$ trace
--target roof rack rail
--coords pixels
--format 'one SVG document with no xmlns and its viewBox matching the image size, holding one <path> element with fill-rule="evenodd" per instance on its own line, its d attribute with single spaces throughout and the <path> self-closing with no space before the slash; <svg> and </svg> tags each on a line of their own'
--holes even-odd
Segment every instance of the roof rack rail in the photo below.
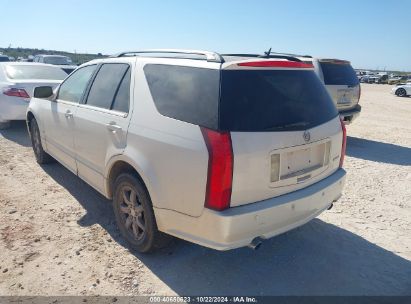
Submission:
<svg viewBox="0 0 411 304">
<path fill-rule="evenodd" d="M 109 56 L 112 57 L 121 57 L 134 56 L 138 56 L 141 54 L 177 54 L 196 55 L 205 56 L 206 60 L 210 62 L 216 62 L 221 63 L 225 62 L 221 55 L 215 52 L 196 50 L 172 49 L 171 49 L 150 49 L 146 50 L 136 51 L 123 52 Z"/>
<path fill-rule="evenodd" d="M 271 58 L 286 59 L 290 61 L 302 62 L 301 61 L 301 60 L 290 54 L 272 53 L 269 55 L 251 54 L 221 54 L 221 56 L 241 57 L 245 57 L 262 58 Z"/>
</svg>

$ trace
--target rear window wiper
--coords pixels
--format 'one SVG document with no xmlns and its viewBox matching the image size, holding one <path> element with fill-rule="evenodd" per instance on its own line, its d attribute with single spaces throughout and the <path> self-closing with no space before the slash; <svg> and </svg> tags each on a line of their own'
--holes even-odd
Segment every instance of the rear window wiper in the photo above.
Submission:
<svg viewBox="0 0 411 304">
<path fill-rule="evenodd" d="M 304 127 L 308 125 L 309 125 L 309 123 L 304 121 L 300 122 L 299 122 L 287 124 L 270 127 L 265 129 L 265 131 L 270 131 L 281 130 L 291 128 L 291 129 L 300 127 Z"/>
</svg>

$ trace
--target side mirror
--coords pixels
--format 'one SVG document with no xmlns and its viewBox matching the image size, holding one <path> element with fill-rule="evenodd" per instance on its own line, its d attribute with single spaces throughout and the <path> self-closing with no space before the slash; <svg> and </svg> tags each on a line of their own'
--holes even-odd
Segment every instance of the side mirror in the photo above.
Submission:
<svg viewBox="0 0 411 304">
<path fill-rule="evenodd" d="M 53 97 L 53 88 L 49 86 L 42 86 L 40 87 L 36 87 L 34 90 L 34 97 L 37 98 L 46 99 L 51 97 L 52 95 Z"/>
</svg>

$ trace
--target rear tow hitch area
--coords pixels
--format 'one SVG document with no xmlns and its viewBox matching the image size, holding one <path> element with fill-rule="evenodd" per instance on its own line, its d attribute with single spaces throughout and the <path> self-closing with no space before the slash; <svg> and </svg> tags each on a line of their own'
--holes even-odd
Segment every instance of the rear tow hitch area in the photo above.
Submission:
<svg viewBox="0 0 411 304">
<path fill-rule="evenodd" d="M 251 249 L 255 250 L 259 249 L 262 243 L 263 239 L 259 237 L 255 237 L 247 247 L 251 248 Z"/>
</svg>

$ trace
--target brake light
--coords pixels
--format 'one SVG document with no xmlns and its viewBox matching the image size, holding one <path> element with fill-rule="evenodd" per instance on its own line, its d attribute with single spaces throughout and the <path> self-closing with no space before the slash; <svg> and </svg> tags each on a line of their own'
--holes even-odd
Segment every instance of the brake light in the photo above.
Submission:
<svg viewBox="0 0 411 304">
<path fill-rule="evenodd" d="M 251 67 L 271 67 L 290 68 L 313 68 L 313 66 L 314 65 L 301 62 L 289 61 L 278 61 L 267 60 L 263 61 L 256 61 L 239 63 L 238 66 Z"/>
<path fill-rule="evenodd" d="M 3 91 L 4 96 L 5 95 L 15 97 L 26 98 L 30 98 L 30 97 L 27 92 L 23 89 L 19 88 L 8 88 Z"/>
<path fill-rule="evenodd" d="M 346 152 L 346 146 L 347 138 L 346 129 L 344 121 L 340 118 L 341 126 L 343 133 L 343 138 L 341 152 L 341 154 L 339 166 L 341 169 L 343 165 Z"/>
<path fill-rule="evenodd" d="M 208 165 L 208 173 L 205 200 L 205 207 L 219 211 L 225 210 L 230 207 L 231 194 L 232 190 L 233 160 L 233 155 L 231 137 L 230 132 L 219 132 L 201 127 L 201 130 L 207 147 L 209 156 Z"/>
<path fill-rule="evenodd" d="M 323 63 L 340 64 L 345 65 L 350 64 L 350 61 L 334 59 L 320 59 L 322 60 L 318 60 Z"/>
</svg>

